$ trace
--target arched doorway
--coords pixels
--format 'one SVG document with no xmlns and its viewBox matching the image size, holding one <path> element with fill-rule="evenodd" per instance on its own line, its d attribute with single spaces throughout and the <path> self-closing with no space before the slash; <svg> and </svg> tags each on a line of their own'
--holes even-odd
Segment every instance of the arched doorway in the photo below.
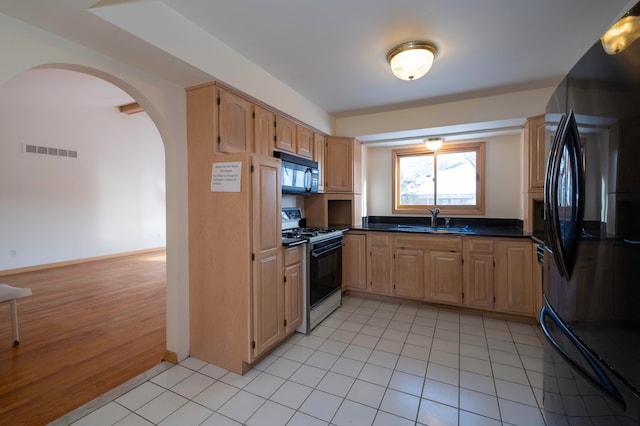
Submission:
<svg viewBox="0 0 640 426">
<path fill-rule="evenodd" d="M 162 139 L 152 120 L 145 114 L 130 116 L 120 113 L 117 106 L 134 100 L 122 90 L 99 78 L 75 71 L 56 69 L 32 69 L 24 72 L 0 86 L 0 119 L 3 134 L 0 145 L 0 159 L 3 188 L 1 197 L 3 223 L 10 224 L 2 232 L 7 249 L 0 270 L 12 270 L 50 264 L 73 263 L 80 259 L 106 257 L 160 247 L 166 244 L 165 160 Z M 85 357 L 67 354 L 55 357 L 55 343 L 46 349 L 52 366 L 59 362 L 59 369 L 70 369 L 69 374 L 89 374 L 95 361 L 94 370 L 104 367 L 105 359 L 90 353 Z M 79 344 L 103 338 L 103 328 L 74 327 L 81 334 L 67 341 L 78 343 L 78 351 L 105 353 L 104 347 L 97 349 Z M 7 376 L 11 381 L 35 373 L 18 370 L 32 367 L 19 352 L 28 352 L 28 342 L 23 342 Z M 54 313 L 41 328 L 52 335 L 61 332 Z M 63 303 L 57 309 L 68 311 L 70 304 Z M 78 364 L 83 364 L 80 373 L 70 370 Z M 51 405 L 61 405 L 61 401 L 52 401 Z M 128 330 L 124 327 L 120 332 L 124 335 Z M 166 321 L 162 335 L 166 336 Z M 125 282 L 121 291 L 127 291 Z M 79 314 L 77 322 L 83 321 Z"/>
</svg>

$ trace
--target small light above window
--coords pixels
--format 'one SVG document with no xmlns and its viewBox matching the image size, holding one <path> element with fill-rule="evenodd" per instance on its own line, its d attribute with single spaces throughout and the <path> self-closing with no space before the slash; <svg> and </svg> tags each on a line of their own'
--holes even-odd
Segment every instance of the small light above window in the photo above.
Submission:
<svg viewBox="0 0 640 426">
<path fill-rule="evenodd" d="M 430 150 L 432 151 L 436 151 L 442 147 L 444 140 L 444 138 L 426 138 L 428 139 L 424 139 L 425 146 Z"/>
</svg>

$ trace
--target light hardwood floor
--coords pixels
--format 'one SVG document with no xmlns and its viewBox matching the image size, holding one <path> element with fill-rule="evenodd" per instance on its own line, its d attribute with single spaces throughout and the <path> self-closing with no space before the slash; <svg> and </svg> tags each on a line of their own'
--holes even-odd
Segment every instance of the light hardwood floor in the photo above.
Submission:
<svg viewBox="0 0 640 426">
<path fill-rule="evenodd" d="M 75 265 L 0 277 L 0 282 L 19 287 L 30 287 L 34 295 L 18 300 L 20 344 L 13 349 L 9 304 L 0 304 L 0 425 L 40 425 L 45 424 L 86 403 L 115 387 L 159 364 L 162 360 L 166 346 L 166 259 L 164 249 L 147 253 L 129 255 Z"/>
</svg>

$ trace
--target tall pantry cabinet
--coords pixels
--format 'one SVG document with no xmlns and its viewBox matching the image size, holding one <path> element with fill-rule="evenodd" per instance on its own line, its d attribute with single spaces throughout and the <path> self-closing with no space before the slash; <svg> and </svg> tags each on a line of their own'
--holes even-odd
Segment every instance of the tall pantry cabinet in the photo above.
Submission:
<svg viewBox="0 0 640 426">
<path fill-rule="evenodd" d="M 187 91 L 189 242 L 189 271 L 190 355 L 240 374 L 246 372 L 256 361 L 285 338 L 285 288 L 284 284 L 281 235 L 281 171 L 279 159 L 248 152 L 220 153 L 225 145 L 225 138 L 218 139 L 220 123 L 212 87 Z M 235 170 L 222 185 L 215 185 L 212 170 L 215 165 Z M 251 128 L 242 118 L 229 128 Z M 228 110 L 238 112 L 237 117 L 242 117 L 244 108 L 233 106 Z M 242 105 L 234 98 L 232 104 Z M 254 135 L 251 130 L 244 135 Z"/>
<path fill-rule="evenodd" d="M 239 165 L 240 190 L 236 192 L 203 192 L 198 198 L 208 198 L 206 210 L 190 212 L 190 355 L 241 374 L 247 371 L 255 360 L 285 337 L 283 269 L 281 242 L 280 201 L 280 160 L 248 153 L 214 155 L 210 162 L 216 166 Z"/>
</svg>

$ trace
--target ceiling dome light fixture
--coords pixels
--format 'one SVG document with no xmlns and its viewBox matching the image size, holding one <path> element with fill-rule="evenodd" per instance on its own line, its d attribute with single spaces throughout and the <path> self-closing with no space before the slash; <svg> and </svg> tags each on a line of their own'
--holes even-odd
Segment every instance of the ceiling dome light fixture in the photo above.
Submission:
<svg viewBox="0 0 640 426">
<path fill-rule="evenodd" d="M 615 23 L 602 35 L 600 39 L 605 52 L 611 55 L 617 54 L 626 48 L 640 36 L 640 16 L 637 15 L 640 13 L 640 7 L 635 6 Z"/>
<path fill-rule="evenodd" d="M 432 138 L 428 138 L 423 140 L 423 141 L 428 149 L 432 151 L 436 151 L 442 147 L 444 140 L 444 138 L 438 138 L 434 137 Z"/>
<path fill-rule="evenodd" d="M 415 80 L 425 75 L 430 69 L 437 52 L 437 48 L 433 43 L 426 41 L 409 41 L 396 46 L 387 53 L 387 60 L 390 65 L 393 72 L 399 79 L 406 80 Z"/>
</svg>

